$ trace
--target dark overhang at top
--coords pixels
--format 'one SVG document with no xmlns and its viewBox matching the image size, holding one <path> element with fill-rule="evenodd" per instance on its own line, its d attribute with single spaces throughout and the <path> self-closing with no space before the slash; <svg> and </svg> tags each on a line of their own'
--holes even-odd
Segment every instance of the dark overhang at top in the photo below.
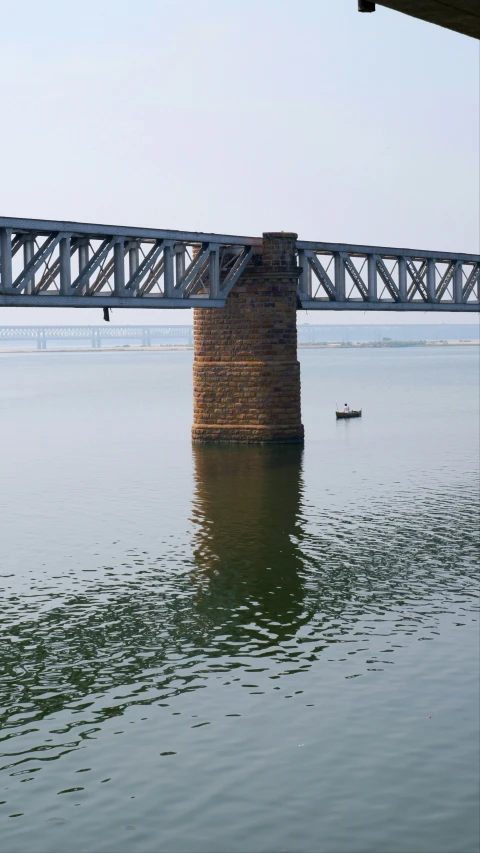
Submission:
<svg viewBox="0 0 480 853">
<path fill-rule="evenodd" d="M 358 0 L 359 11 L 366 12 L 374 12 L 376 5 L 383 6 L 449 29 L 474 38 L 480 39 L 480 5 L 479 0 L 381 0 L 381 2 L 370 2 L 370 0 Z"/>
</svg>

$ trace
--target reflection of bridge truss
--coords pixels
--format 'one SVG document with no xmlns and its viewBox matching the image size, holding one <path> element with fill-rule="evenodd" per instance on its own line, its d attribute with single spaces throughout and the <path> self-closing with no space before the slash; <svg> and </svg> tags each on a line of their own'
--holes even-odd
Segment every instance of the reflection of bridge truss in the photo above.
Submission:
<svg viewBox="0 0 480 853">
<path fill-rule="evenodd" d="M 224 306 L 227 295 L 245 268 L 253 252 L 261 250 L 262 239 L 209 234 L 44 221 L 0 218 L 0 305 L 39 306 L 172 308 L 198 306 L 215 308 Z M 298 291 L 299 307 L 307 309 L 374 310 L 431 310 L 478 311 L 480 300 L 480 256 L 450 253 L 297 241 L 297 253 L 301 272 Z"/>
</svg>

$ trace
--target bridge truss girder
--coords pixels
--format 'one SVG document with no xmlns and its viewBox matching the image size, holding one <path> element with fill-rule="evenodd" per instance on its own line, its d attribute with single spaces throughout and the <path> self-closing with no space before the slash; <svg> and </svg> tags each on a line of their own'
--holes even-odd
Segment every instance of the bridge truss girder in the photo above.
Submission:
<svg viewBox="0 0 480 853">
<path fill-rule="evenodd" d="M 229 293 L 250 259 L 253 247 L 247 238 L 225 238 L 220 235 L 92 225 L 72 223 L 19 220 L 0 218 L 0 304 L 9 305 L 92 307 L 191 307 L 208 302 L 209 307 L 222 307 Z"/>
<path fill-rule="evenodd" d="M 261 252 L 262 239 L 236 236 L 46 221 L 0 218 L 0 306 L 188 308 L 194 307 L 217 308 L 224 306 L 228 294 L 242 273 L 254 252 Z M 296 241 L 299 268 L 298 307 L 309 310 L 478 311 L 480 304 L 480 256 L 393 248 Z"/>
<path fill-rule="evenodd" d="M 480 306 L 480 256 L 452 253 L 341 244 L 332 244 L 297 241 L 297 248 L 301 273 L 299 281 L 299 298 L 302 308 L 310 310 L 329 308 L 334 310 L 453 311 L 478 311 Z"/>
</svg>

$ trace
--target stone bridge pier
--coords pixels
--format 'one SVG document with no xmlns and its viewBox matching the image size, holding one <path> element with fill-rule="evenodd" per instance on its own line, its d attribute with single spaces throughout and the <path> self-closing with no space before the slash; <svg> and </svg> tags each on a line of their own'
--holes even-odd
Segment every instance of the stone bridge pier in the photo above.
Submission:
<svg viewBox="0 0 480 853">
<path fill-rule="evenodd" d="M 266 443 L 303 443 L 304 429 L 301 420 L 300 389 L 300 367 L 297 358 L 296 312 L 297 308 L 297 282 L 300 271 L 296 264 L 295 248 L 297 235 L 292 233 L 275 232 L 263 234 L 263 250 L 254 255 L 229 295 L 225 308 L 218 310 L 194 309 L 194 419 L 191 436 L 195 442 Z"/>
</svg>

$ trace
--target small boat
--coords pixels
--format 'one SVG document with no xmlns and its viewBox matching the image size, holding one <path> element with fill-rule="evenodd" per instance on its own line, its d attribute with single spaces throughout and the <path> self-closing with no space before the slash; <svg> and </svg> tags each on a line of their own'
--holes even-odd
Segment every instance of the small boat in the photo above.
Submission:
<svg viewBox="0 0 480 853">
<path fill-rule="evenodd" d="M 339 419 L 357 418 L 362 416 L 362 410 L 351 410 L 347 412 L 343 411 L 336 411 L 336 418 Z"/>
</svg>

